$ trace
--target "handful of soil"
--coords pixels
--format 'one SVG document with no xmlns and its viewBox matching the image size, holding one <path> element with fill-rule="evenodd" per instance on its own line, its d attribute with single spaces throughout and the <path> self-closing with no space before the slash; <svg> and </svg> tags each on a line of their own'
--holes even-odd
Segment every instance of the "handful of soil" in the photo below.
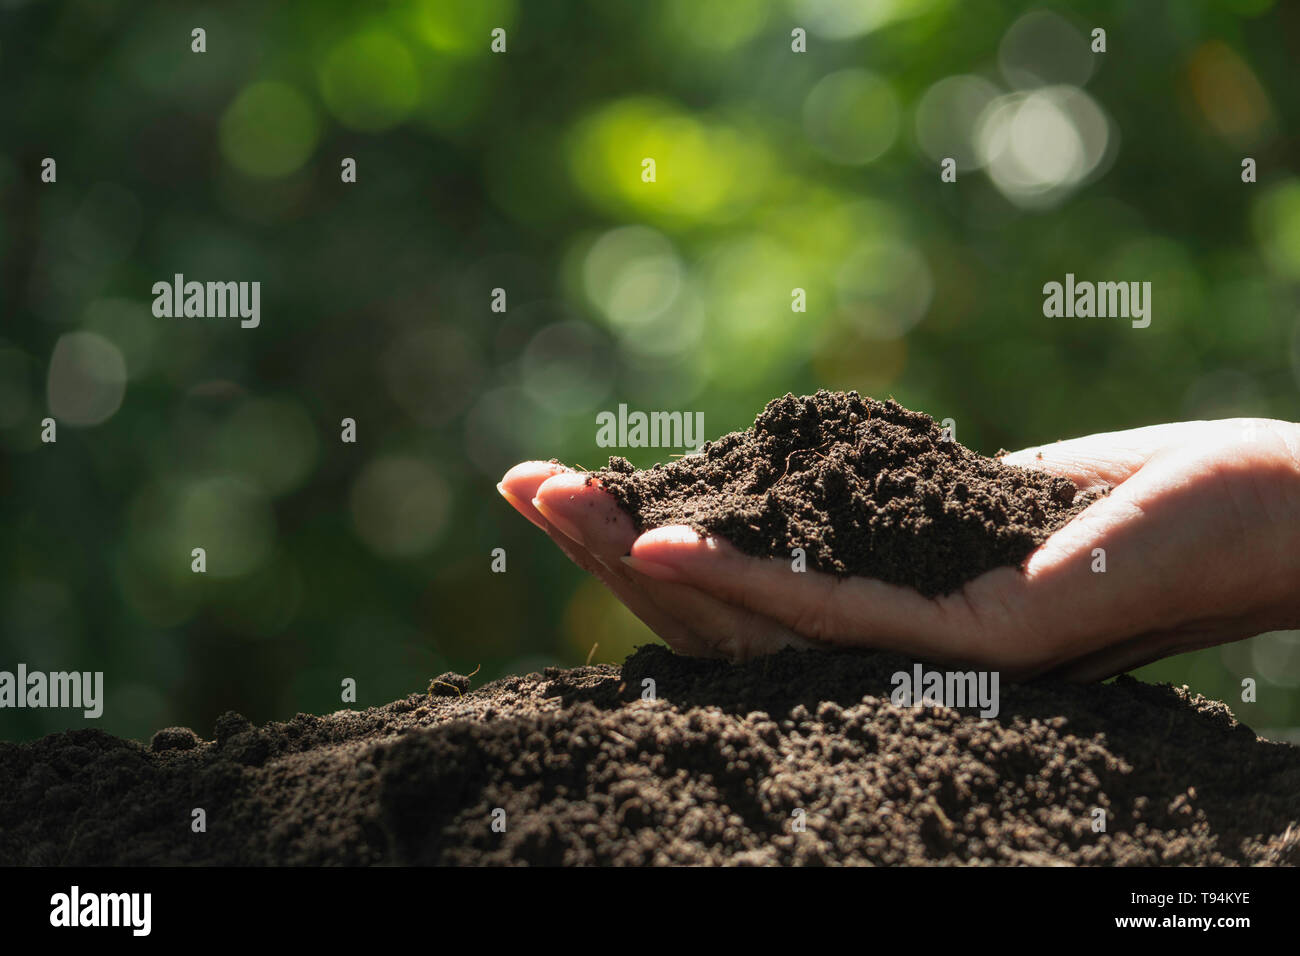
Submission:
<svg viewBox="0 0 1300 956">
<path fill-rule="evenodd" d="M 950 440 L 931 416 L 857 394 L 819 390 L 815 395 L 796 398 L 790 394 L 770 402 L 749 429 L 706 443 L 698 453 L 640 471 L 617 456 L 595 475 L 642 531 L 671 524 L 685 524 L 702 533 L 721 536 L 749 555 L 790 559 L 793 548 L 803 548 L 810 568 L 843 576 L 858 575 L 912 587 L 927 597 L 948 593 L 994 567 L 1021 564 L 1039 544 L 1100 496 L 1079 491 L 1070 480 L 1003 464 Z"/>
</svg>

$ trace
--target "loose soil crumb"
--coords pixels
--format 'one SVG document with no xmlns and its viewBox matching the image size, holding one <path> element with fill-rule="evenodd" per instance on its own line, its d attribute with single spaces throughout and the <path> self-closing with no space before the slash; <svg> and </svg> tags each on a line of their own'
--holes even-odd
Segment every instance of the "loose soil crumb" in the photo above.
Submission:
<svg viewBox="0 0 1300 956">
<path fill-rule="evenodd" d="M 773 399 L 747 431 L 731 433 L 674 462 L 636 471 L 625 458 L 615 457 L 595 475 L 642 530 L 684 523 L 702 533 L 723 536 L 749 555 L 789 559 L 793 548 L 803 548 L 809 568 L 841 575 L 861 575 L 909 586 L 928 596 L 950 592 L 995 566 L 1020 565 L 1039 544 L 1099 496 L 1079 492 L 1070 480 L 1004 464 L 949 440 L 931 416 L 857 394 L 822 390 L 812 396 Z"/>
<path fill-rule="evenodd" d="M 460 674 L 455 672 L 446 672 L 433 679 L 428 688 L 428 694 L 435 696 L 461 696 L 471 686 L 471 678 L 467 675 Z"/>
<path fill-rule="evenodd" d="M 890 654 L 791 650 L 742 664 L 679 657 L 654 645 L 640 649 L 621 667 L 585 667 L 503 679 L 455 697 L 415 694 L 384 706 L 255 727 L 236 713 L 221 716 L 209 741 L 182 727 L 158 731 L 149 747 L 92 730 L 72 731 L 25 744 L 0 744 L 0 863 L 7 864 L 1214 864 L 1294 864 L 1300 861 L 1300 748 L 1259 739 L 1219 702 L 1125 678 L 1107 685 L 1002 685 L 1000 716 L 986 721 L 968 710 L 891 704 L 892 673 L 911 670 L 912 661 Z M 207 833 L 191 833 L 191 810 L 206 809 Z M 658 699 L 640 699 L 646 677 L 654 680 Z M 1106 831 L 1093 832 L 1095 810 L 1105 812 Z M 496 809 L 504 810 L 505 832 L 492 829 Z"/>
</svg>

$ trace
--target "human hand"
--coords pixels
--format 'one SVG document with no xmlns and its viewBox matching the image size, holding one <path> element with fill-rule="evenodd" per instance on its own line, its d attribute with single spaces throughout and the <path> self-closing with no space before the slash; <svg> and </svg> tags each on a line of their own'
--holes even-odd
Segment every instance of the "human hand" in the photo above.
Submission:
<svg viewBox="0 0 1300 956">
<path fill-rule="evenodd" d="M 1070 479 L 1081 489 L 1113 488 L 1035 550 L 1021 568 L 1003 567 L 984 573 L 953 593 L 928 599 L 910 588 L 861 577 L 842 578 L 816 571 L 793 573 L 789 560 L 746 556 L 723 540 L 678 525 L 638 533 L 629 516 L 587 475 L 554 463 L 526 462 L 512 468 L 497 487 L 512 505 L 551 536 L 572 560 L 601 579 L 624 603 L 679 653 L 741 659 L 789 646 L 882 648 L 929 660 L 999 670 L 1014 680 L 1047 674 L 1074 680 L 1100 680 L 1163 657 L 1300 624 L 1300 425 L 1266 418 L 1166 424 L 1075 439 L 1007 455 L 1005 463 L 1045 470 Z M 1093 571 L 1097 549 L 1105 551 L 1105 573 Z"/>
</svg>

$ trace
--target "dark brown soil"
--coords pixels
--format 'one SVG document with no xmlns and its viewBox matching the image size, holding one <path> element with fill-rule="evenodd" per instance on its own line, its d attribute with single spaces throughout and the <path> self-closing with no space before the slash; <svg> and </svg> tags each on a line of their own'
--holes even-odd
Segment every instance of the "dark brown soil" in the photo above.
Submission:
<svg viewBox="0 0 1300 956">
<path fill-rule="evenodd" d="M 1300 862 L 1300 748 L 1259 739 L 1222 705 L 1173 688 L 1122 679 L 1110 685 L 1003 685 L 999 717 L 984 721 L 970 711 L 893 705 L 891 675 L 912 662 L 887 654 L 789 651 L 741 665 L 678 657 L 661 647 L 646 647 L 618 668 L 586 667 L 501 680 L 459 696 L 416 694 L 382 707 L 254 727 L 236 713 L 220 717 L 209 742 L 180 727 L 158 732 L 149 747 L 84 729 L 0 749 L 0 864 L 153 864 L 604 863 L 775 864 L 780 863 L 1207 864 Z M 191 832 L 192 809 L 206 810 L 207 832 Z M 653 679 L 658 699 L 641 700 L 645 679 Z M 1105 813 L 1105 833 L 1092 829 L 1097 808 Z"/>
<path fill-rule="evenodd" d="M 1098 496 L 1080 493 L 1069 480 L 1006 465 L 943 438 L 941 427 L 928 415 L 907 410 L 892 399 L 884 403 L 849 393 L 820 391 L 813 395 L 771 400 L 750 429 L 705 444 L 698 453 L 639 472 L 625 458 L 615 457 L 596 475 L 642 530 L 678 523 L 725 538 L 749 555 L 790 559 L 793 548 L 804 548 L 808 568 L 842 575 L 861 575 L 913 587 L 928 596 L 950 592 L 995 566 L 1019 565 L 1036 547 Z"/>
</svg>

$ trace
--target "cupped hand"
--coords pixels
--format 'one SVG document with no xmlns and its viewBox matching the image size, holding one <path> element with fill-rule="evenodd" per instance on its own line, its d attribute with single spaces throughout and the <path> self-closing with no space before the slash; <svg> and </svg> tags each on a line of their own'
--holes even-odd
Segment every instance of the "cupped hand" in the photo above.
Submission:
<svg viewBox="0 0 1300 956">
<path fill-rule="evenodd" d="M 1112 489 L 1050 537 L 1019 566 L 985 572 L 951 594 L 928 598 L 909 588 L 872 579 L 793 570 L 791 560 L 747 556 L 726 542 L 680 525 L 638 533 L 630 518 L 588 474 L 554 463 L 526 462 L 512 468 L 497 487 L 513 506 L 550 536 L 573 561 L 594 575 L 678 653 L 741 659 L 789 646 L 887 649 L 926 660 L 999 670 L 1015 680 L 1048 674 L 1074 680 L 1103 679 L 1168 655 L 1300 625 L 1300 425 L 1265 418 L 1167 424 L 1064 441 L 1007 455 L 1006 464 L 1045 470 L 1070 479 L 1081 489 Z"/>
</svg>

